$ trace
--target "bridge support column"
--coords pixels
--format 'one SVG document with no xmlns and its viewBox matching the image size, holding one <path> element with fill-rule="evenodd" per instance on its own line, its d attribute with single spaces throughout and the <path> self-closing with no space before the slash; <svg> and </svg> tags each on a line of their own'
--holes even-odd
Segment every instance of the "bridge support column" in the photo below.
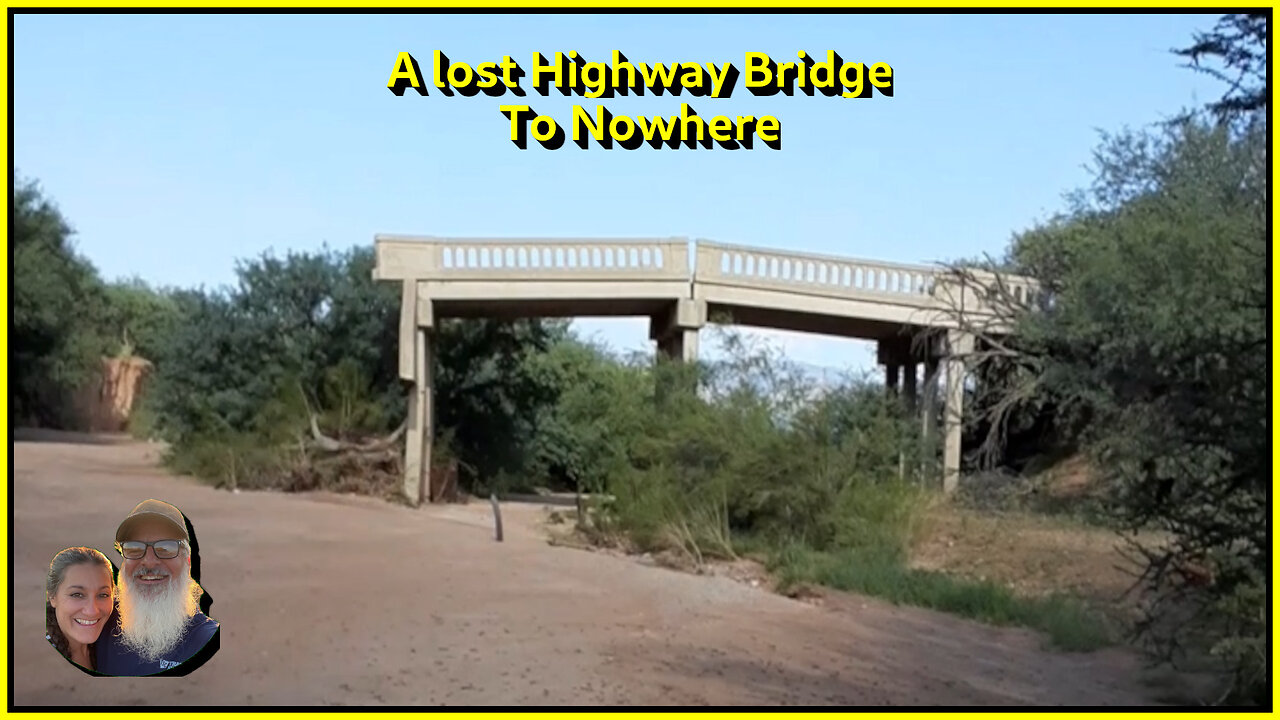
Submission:
<svg viewBox="0 0 1280 720">
<path fill-rule="evenodd" d="M 952 492 L 958 484 L 961 444 L 964 362 L 955 356 L 966 354 L 972 350 L 972 336 L 951 331 L 943 343 L 940 337 L 931 337 L 919 348 L 907 337 L 885 338 L 878 343 L 877 361 L 885 366 L 887 393 L 898 396 L 911 415 L 919 413 L 923 456 L 919 458 L 922 477 L 938 478 L 937 450 L 938 424 L 941 374 L 944 359 L 947 372 L 947 383 L 941 405 L 945 425 L 942 449 L 942 486 L 944 491 Z M 923 365 L 923 387 L 918 387 L 917 367 L 921 360 Z"/>
<path fill-rule="evenodd" d="M 433 316 L 430 299 L 419 296 L 416 281 L 406 280 L 403 284 L 400 326 L 400 378 L 412 381 L 408 402 L 408 416 L 404 462 L 403 493 L 410 506 L 418 506 L 429 495 L 434 427 L 434 349 L 432 340 Z"/>
<path fill-rule="evenodd" d="M 896 395 L 898 391 L 900 370 L 900 366 L 895 363 L 889 363 L 885 365 L 885 382 L 886 392 L 891 395 Z"/>
<path fill-rule="evenodd" d="M 918 403 L 917 392 L 917 385 L 918 365 L 914 358 L 909 358 L 903 367 L 902 385 L 907 409 L 909 414 L 914 414 L 917 410 Z"/>
<path fill-rule="evenodd" d="M 885 367 L 885 390 L 891 395 L 905 394 L 905 403 L 908 408 L 914 408 L 916 401 L 916 376 L 917 358 L 913 350 L 912 339 L 908 336 L 895 336 L 877 341 L 877 362 Z"/>
<path fill-rule="evenodd" d="M 929 458 L 933 457 L 933 443 L 937 435 L 937 406 L 940 365 L 938 357 L 933 354 L 928 354 L 924 362 L 924 383 L 920 407 L 922 426 L 922 437 L 923 443 Z M 931 461 L 927 470 L 932 470 L 933 463 Z"/>
<path fill-rule="evenodd" d="M 681 329 L 670 333 L 658 341 L 658 352 L 669 359 L 686 363 L 696 362 L 699 348 L 698 344 L 699 338 L 698 331 L 693 329 Z"/>
<path fill-rule="evenodd" d="M 434 350 L 431 336 L 427 328 L 418 328 L 415 333 L 415 357 L 417 361 L 419 375 L 415 380 L 409 399 L 409 419 L 406 434 L 404 493 L 410 504 L 416 506 L 425 500 L 429 502 L 430 476 L 434 428 L 433 373 Z"/>
<path fill-rule="evenodd" d="M 707 312 L 705 302 L 691 299 L 682 299 L 663 315 L 652 317 L 650 323 L 650 338 L 657 343 L 658 352 L 669 359 L 679 362 L 690 363 L 697 362 L 699 346 L 699 330 L 705 325 Z"/>
<path fill-rule="evenodd" d="M 943 492 L 949 494 L 955 491 L 959 482 L 962 447 L 964 383 L 966 372 L 966 356 L 972 352 L 974 343 L 974 335 L 956 330 L 948 331 L 946 369 L 947 378 L 945 408 L 945 437 L 943 465 Z"/>
</svg>

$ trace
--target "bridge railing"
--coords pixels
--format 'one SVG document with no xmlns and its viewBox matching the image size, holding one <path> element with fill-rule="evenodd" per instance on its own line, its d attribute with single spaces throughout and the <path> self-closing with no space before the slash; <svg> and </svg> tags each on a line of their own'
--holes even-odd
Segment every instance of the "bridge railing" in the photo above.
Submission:
<svg viewBox="0 0 1280 720">
<path fill-rule="evenodd" d="M 877 299 L 898 303 L 924 306 L 931 305 L 938 273 L 935 268 L 820 255 L 785 252 L 698 241 L 695 275 L 697 281 L 827 295 L 836 297 L 873 296 Z"/>
<path fill-rule="evenodd" d="M 689 253 L 687 240 L 678 238 L 644 239 L 543 239 L 539 238 L 465 239 L 379 235 L 376 239 L 377 279 L 520 280 L 580 280 L 584 281 L 653 280 L 689 280 Z"/>
<path fill-rule="evenodd" d="M 590 281 L 690 281 L 688 240 L 681 238 L 594 239 L 588 238 L 560 239 L 522 238 L 482 239 L 379 235 L 376 239 L 376 280 L 538 281 L 543 280 Z M 975 270 L 963 283 L 940 267 L 891 263 L 698 241 L 692 280 L 696 282 L 898 304 L 943 312 L 959 309 L 969 313 L 987 313 L 990 309 L 986 288 L 998 282 L 995 275 Z M 1030 279 L 1006 275 L 1000 279 L 1017 299 L 1035 300 L 1037 285 Z"/>
<path fill-rule="evenodd" d="M 1039 300 L 1040 286 L 1031 278 L 974 270 L 962 278 L 941 267 L 880 262 L 852 258 L 790 252 L 698 241 L 694 278 L 697 282 L 892 303 L 945 313 L 960 311 L 966 314 L 995 315 L 991 292 L 1000 284 L 1018 301 L 1035 306 Z"/>
</svg>

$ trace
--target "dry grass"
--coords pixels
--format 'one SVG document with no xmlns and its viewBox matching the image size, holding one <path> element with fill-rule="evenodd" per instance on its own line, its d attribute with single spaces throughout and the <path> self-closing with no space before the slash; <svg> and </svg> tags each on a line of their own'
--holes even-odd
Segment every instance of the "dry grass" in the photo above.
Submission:
<svg viewBox="0 0 1280 720">
<path fill-rule="evenodd" d="M 1065 500 L 1086 498 L 1097 492 L 1097 474 L 1083 454 L 1076 454 L 1056 464 L 1043 472 L 1041 477 L 1048 494 L 1054 498 Z"/>
<path fill-rule="evenodd" d="M 1125 540 L 1112 530 L 1065 518 L 1022 512 L 997 513 L 968 509 L 941 502 L 928 510 L 915 538 L 910 564 L 915 569 L 939 571 L 969 579 L 994 581 L 1024 596 L 1042 596 L 1059 591 L 1078 596 L 1098 608 L 1128 615 L 1136 599 L 1126 594 L 1136 580 L 1135 568 L 1119 551 Z"/>
</svg>

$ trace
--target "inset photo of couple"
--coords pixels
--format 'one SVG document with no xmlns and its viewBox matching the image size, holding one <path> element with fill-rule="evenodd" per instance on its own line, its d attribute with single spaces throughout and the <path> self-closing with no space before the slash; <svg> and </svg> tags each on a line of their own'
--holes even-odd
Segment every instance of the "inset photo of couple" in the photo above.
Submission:
<svg viewBox="0 0 1280 720">
<path fill-rule="evenodd" d="M 122 563 L 118 569 L 107 555 L 95 548 L 81 546 L 65 548 L 52 558 L 46 580 L 46 640 L 66 659 L 89 674 L 111 676 L 181 676 L 196 670 L 217 652 L 219 645 L 219 623 L 208 615 L 212 601 L 199 582 L 198 546 L 191 522 L 172 504 L 149 498 L 135 506 L 117 527 L 113 551 Z"/>
</svg>

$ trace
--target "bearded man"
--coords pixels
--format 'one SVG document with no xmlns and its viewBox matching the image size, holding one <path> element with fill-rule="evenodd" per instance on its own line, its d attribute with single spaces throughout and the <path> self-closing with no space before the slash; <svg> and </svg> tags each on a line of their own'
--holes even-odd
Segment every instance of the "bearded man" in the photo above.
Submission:
<svg viewBox="0 0 1280 720">
<path fill-rule="evenodd" d="M 150 498 L 137 505 L 119 526 L 116 535 L 116 548 L 124 558 L 118 579 L 117 621 L 104 629 L 97 646 L 97 670 L 105 675 L 122 676 L 153 675 L 181 665 L 201 650 L 217 633 L 219 624 L 200 611 L 201 587 L 191 576 L 191 546 L 184 516 L 175 506 Z"/>
</svg>

